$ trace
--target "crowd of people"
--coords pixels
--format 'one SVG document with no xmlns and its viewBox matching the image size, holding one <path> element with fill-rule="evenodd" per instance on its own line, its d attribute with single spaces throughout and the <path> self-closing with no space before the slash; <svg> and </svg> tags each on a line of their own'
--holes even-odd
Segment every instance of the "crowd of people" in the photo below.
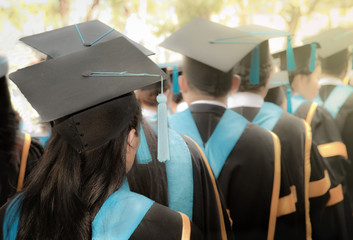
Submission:
<svg viewBox="0 0 353 240">
<path fill-rule="evenodd" d="M 339 27 L 326 30 L 305 40 L 303 45 L 292 47 L 291 33 L 256 25 L 241 26 L 232 28 L 196 17 L 165 39 L 159 46 L 184 55 L 182 63 L 158 65 L 149 58 L 151 51 L 97 20 L 85 22 L 22 38 L 21 41 L 47 56 L 46 60 L 8 74 L 8 59 L 3 55 L 0 59 L 0 239 L 212 239 L 316 239 L 320 240 L 353 239 L 353 88 L 346 79 L 352 66 L 350 48 L 353 29 Z M 7 81 L 14 82 L 45 123 L 51 124 L 50 138 L 45 142 L 20 131 L 18 117 L 12 106 Z M 287 38 L 287 47 L 282 51 L 270 54 L 269 40 L 276 37 Z"/>
</svg>

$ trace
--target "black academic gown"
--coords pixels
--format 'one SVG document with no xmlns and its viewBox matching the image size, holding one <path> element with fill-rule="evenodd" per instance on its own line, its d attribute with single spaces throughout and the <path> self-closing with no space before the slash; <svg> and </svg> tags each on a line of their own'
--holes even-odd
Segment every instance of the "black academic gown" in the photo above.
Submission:
<svg viewBox="0 0 353 240">
<path fill-rule="evenodd" d="M 277 212 L 277 207 L 278 195 L 274 194 L 280 186 L 280 160 L 276 156 L 274 148 L 274 142 L 277 138 L 267 131 L 253 124 L 248 123 L 243 133 L 240 137 L 237 143 L 229 155 L 217 179 L 234 222 L 233 227 L 233 232 L 236 239 L 267 239 L 269 229 L 275 226 L 275 218 L 270 221 L 270 216 L 271 210 Z M 217 125 L 226 109 L 220 106 L 208 104 L 195 104 L 190 106 L 190 110 L 194 119 L 204 144 L 210 137 Z M 238 124 L 234 121 L 234 128 Z"/>
<path fill-rule="evenodd" d="M 314 198 L 310 199 L 310 207 L 308 202 L 310 194 L 310 182 L 319 181 L 325 177 L 324 171 L 325 167 L 319 154 L 311 143 L 311 131 L 303 121 L 285 112 L 283 113 L 274 127 L 272 131 L 279 137 L 281 144 L 282 177 L 289 183 L 284 182 L 285 186 L 289 185 L 292 191 L 288 194 L 286 187 L 281 187 L 280 202 L 287 206 L 287 211 L 279 212 L 277 221 L 276 234 L 276 239 L 310 239 L 312 230 L 315 232 L 315 227 L 322 214 L 326 202 L 328 198 L 328 194 L 327 190 L 322 192 Z M 250 121 L 253 121 L 260 109 L 257 107 L 236 107 L 231 109 L 242 115 Z M 295 209 L 288 208 L 293 195 L 296 197 Z M 309 146 L 310 158 L 307 157 L 306 152 Z"/>
<path fill-rule="evenodd" d="M 231 228 L 231 221 L 229 218 L 222 195 L 219 192 L 219 188 L 207 161 L 202 154 L 196 143 L 193 142 L 190 138 L 183 136 L 191 154 L 193 174 L 193 216 L 192 221 L 202 233 L 205 239 L 233 239 Z M 139 193 L 163 205 L 168 206 L 168 195 L 167 174 L 165 164 L 157 161 L 157 138 L 155 133 L 147 123 L 144 123 L 143 127 L 153 160 L 147 164 L 138 164 L 136 160 L 134 165 L 128 175 L 128 179 L 131 191 Z"/>
<path fill-rule="evenodd" d="M 348 159 L 349 158 L 351 162 L 353 158 L 353 120 L 353 94 L 351 94 L 345 102 L 344 102 L 337 115 L 334 119 L 341 134 L 342 140 L 346 146 L 348 155 Z M 332 91 L 336 86 L 334 85 L 324 85 L 320 87 L 319 95 L 324 103 Z M 350 164 L 348 173 L 348 186 L 350 190 L 349 192 L 353 194 L 353 172 L 351 172 L 353 169 L 352 164 Z M 352 183 L 351 186 L 349 183 Z M 353 196 L 350 197 L 353 199 Z M 350 201 L 353 203 L 353 200 Z"/>
<path fill-rule="evenodd" d="M 189 220 L 186 216 L 180 213 L 173 211 L 166 207 L 157 203 L 153 203 L 153 204 L 135 230 L 129 239 L 138 240 L 153 240 L 157 239 L 174 240 L 195 240 L 204 239 L 199 229 L 193 224 Z M 5 213 L 9 203 L 6 203 L 0 210 L 0 240 L 3 240 L 3 225 Z"/>
<path fill-rule="evenodd" d="M 330 190 L 330 198 L 326 204 L 327 206 L 323 217 L 321 218 L 320 231 L 316 231 L 317 235 L 321 239 L 348 239 L 345 216 L 344 215 L 344 207 L 342 186 L 345 175 L 345 167 L 347 166 L 346 151 L 336 152 L 331 151 L 335 149 L 341 149 L 335 144 L 342 144 L 341 136 L 335 123 L 329 112 L 315 103 L 309 102 L 305 102 L 298 108 L 294 114 L 296 116 L 306 120 L 312 129 L 313 140 L 318 146 L 318 148 L 325 162 L 330 178 L 331 183 Z"/>
<path fill-rule="evenodd" d="M 353 239 L 353 228 L 351 227 L 353 224 L 352 216 L 353 208 L 353 165 L 352 161 L 353 157 L 353 121 L 353 94 L 351 94 L 346 100 L 338 111 L 337 115 L 334 119 L 341 134 L 342 140 L 345 145 L 346 145 L 348 156 L 349 161 L 346 167 L 346 176 L 344 190 L 345 196 L 344 203 L 345 201 L 346 218 L 349 234 L 350 239 Z M 320 88 L 319 95 L 322 101 L 325 102 L 329 96 L 336 86 L 337 85 L 322 85 Z"/>
<path fill-rule="evenodd" d="M 19 132 L 18 131 L 16 138 L 16 145 L 10 155 L 0 151 L 1 164 L 7 162 L 6 167 L 0 169 L 0 208 L 7 200 L 7 199 L 14 195 L 16 192 L 19 171 L 20 167 L 21 157 L 24 140 L 24 134 Z M 28 155 L 27 162 L 26 171 L 25 175 L 26 177 L 30 173 L 41 157 L 44 151 L 42 146 L 38 140 L 32 137 Z M 24 182 L 27 181 L 25 176 Z"/>
</svg>

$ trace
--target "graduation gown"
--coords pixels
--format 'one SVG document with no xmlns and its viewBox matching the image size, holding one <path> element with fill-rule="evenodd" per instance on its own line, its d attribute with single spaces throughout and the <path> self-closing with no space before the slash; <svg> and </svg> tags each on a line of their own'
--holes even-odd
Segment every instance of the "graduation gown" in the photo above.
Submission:
<svg viewBox="0 0 353 240">
<path fill-rule="evenodd" d="M 234 221 L 233 230 L 236 239 L 273 239 L 276 220 L 280 183 L 280 175 L 279 142 L 276 136 L 261 128 L 244 120 L 246 124 L 245 128 L 235 145 L 231 150 L 220 171 L 217 179 L 230 212 L 231 217 Z M 208 141 L 226 110 L 224 107 L 212 104 L 204 103 L 206 104 L 192 104 L 189 108 L 200 135 L 204 144 Z M 237 128 L 237 121 L 232 125 Z M 219 145 L 227 144 L 225 142 L 220 142 Z M 185 126 L 192 123 L 184 122 Z"/>
<path fill-rule="evenodd" d="M 335 99 L 334 103 L 337 107 L 337 113 L 333 117 L 341 134 L 342 140 L 346 146 L 349 160 L 353 159 L 353 123 L 353 94 L 349 94 L 346 99 Z M 325 103 L 335 88 L 342 87 L 348 89 L 353 89 L 353 87 L 349 86 L 345 86 L 329 84 L 327 85 L 322 85 L 319 92 L 320 97 L 324 108 L 328 109 Z M 351 183 L 353 179 L 353 173 L 351 172 L 353 168 L 350 163 L 348 174 L 348 183 Z M 353 183 L 352 186 L 349 186 L 351 194 L 353 192 Z M 352 195 L 351 198 L 353 199 Z"/>
<path fill-rule="evenodd" d="M 201 232 L 191 223 L 186 215 L 178 213 L 143 196 L 132 192 L 123 185 L 106 200 L 101 207 L 92 223 L 92 239 L 153 239 L 180 239 L 184 240 L 193 239 L 203 239 Z M 0 209 L 0 239 L 6 239 L 8 240 L 15 239 L 17 232 L 13 222 L 7 220 L 6 217 L 13 216 L 20 218 L 18 214 L 11 215 L 12 211 L 18 209 L 18 205 L 14 202 L 8 203 Z M 9 231 L 4 232 L 6 229 L 10 229 L 14 232 Z M 6 234 L 9 237 L 5 238 Z"/>
<path fill-rule="evenodd" d="M 278 106 L 271 103 L 264 104 L 260 95 L 248 93 L 238 93 L 236 96 L 236 101 L 231 109 L 239 113 L 252 122 L 256 118 L 256 123 L 272 131 L 279 137 L 281 144 L 281 159 L 282 177 L 280 197 L 280 205 L 286 206 L 283 211 L 278 213 L 276 232 L 276 239 L 311 239 L 312 235 L 312 225 L 315 232 L 316 221 L 315 218 L 320 219 L 328 197 L 328 185 L 317 186 L 323 189 L 311 199 L 309 205 L 309 198 L 314 195 L 310 191 L 310 185 L 325 178 L 325 168 L 322 162 L 320 155 L 312 145 L 310 127 L 303 121 L 283 111 Z M 267 107 L 267 112 L 261 113 L 273 118 L 278 118 L 277 122 L 273 122 L 271 126 L 263 122 L 257 122 L 257 116 L 261 108 Z M 276 116 L 270 116 L 275 112 L 279 114 Z M 310 150 L 310 156 L 306 153 Z M 288 194 L 288 185 L 290 189 Z"/>
<path fill-rule="evenodd" d="M 347 154 L 345 145 L 342 142 L 340 134 L 334 121 L 328 111 L 314 103 L 310 101 L 302 100 L 301 104 L 294 113 L 295 116 L 305 119 L 312 129 L 313 140 L 318 146 L 319 152 L 322 155 L 330 177 L 331 184 L 329 192 L 330 194 L 330 198 L 326 204 L 327 207 L 321 221 L 320 231 L 316 232 L 321 239 L 348 239 L 346 224 L 346 220 L 344 214 L 344 199 L 343 188 L 345 173 L 345 168 L 347 165 Z M 300 101 L 298 96 L 296 101 Z"/>
<path fill-rule="evenodd" d="M 349 91 L 348 92 L 352 91 L 352 86 L 343 86 L 341 79 L 331 78 L 327 79 L 322 79 L 318 82 L 321 85 L 319 93 L 319 102 L 325 109 L 330 110 L 332 109 L 332 104 L 330 108 L 327 105 L 329 96 L 332 96 L 333 90 L 336 90 L 340 96 L 339 98 L 335 97 L 334 101 L 330 101 L 336 109 L 336 113 L 329 112 L 333 114 L 332 116 L 334 119 L 341 134 L 342 140 L 345 145 L 346 145 L 349 162 L 346 167 L 346 176 L 344 190 L 345 199 L 344 200 L 345 204 L 346 218 L 349 234 L 350 239 L 353 239 L 353 230 L 351 227 L 353 224 L 352 216 L 353 202 L 353 166 L 352 162 L 353 154 L 353 140 L 352 136 L 353 132 L 353 94 L 340 94 L 339 90 L 343 92 Z M 340 97 L 344 96 L 344 98 Z"/>
<path fill-rule="evenodd" d="M 191 156 L 192 170 L 192 183 L 187 183 L 193 186 L 183 186 L 186 188 L 190 187 L 193 189 L 192 216 L 190 220 L 199 228 L 205 239 L 233 239 L 231 228 L 231 222 L 222 196 L 219 192 L 219 188 L 206 159 L 195 142 L 188 137 L 182 136 L 183 141 L 179 144 L 186 144 Z M 129 185 L 132 191 L 136 192 L 148 197 L 157 202 L 168 207 L 171 200 L 168 191 L 168 173 L 166 170 L 166 163 L 157 161 L 157 136 L 148 123 L 144 122 L 143 127 L 144 131 L 152 157 L 152 161 L 144 164 L 139 164 L 136 159 L 134 165 L 128 174 Z M 187 166 L 179 166 L 183 169 L 187 170 Z M 184 173 L 179 178 L 185 178 Z M 185 164 L 179 161 L 179 164 Z M 168 161 L 174 161 L 173 159 Z"/>
<path fill-rule="evenodd" d="M 24 134 L 18 131 L 16 138 L 16 145 L 10 155 L 4 152 L 0 152 L 1 163 L 6 163 L 6 167 L 0 169 L 0 207 L 6 202 L 8 198 L 12 197 L 16 192 L 17 185 L 20 166 L 21 158 L 24 142 Z M 27 160 L 27 164 L 26 169 L 25 176 L 29 176 L 28 175 L 36 165 L 41 157 L 43 153 L 43 148 L 38 140 L 32 137 L 30 144 Z M 26 177 L 25 177 L 24 181 L 26 181 Z"/>
</svg>

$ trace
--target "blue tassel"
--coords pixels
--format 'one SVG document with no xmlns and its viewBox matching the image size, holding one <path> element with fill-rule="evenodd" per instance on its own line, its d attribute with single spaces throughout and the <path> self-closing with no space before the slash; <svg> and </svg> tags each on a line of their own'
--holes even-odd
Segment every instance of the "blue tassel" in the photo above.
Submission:
<svg viewBox="0 0 353 240">
<path fill-rule="evenodd" d="M 287 105 L 287 111 L 288 113 L 292 113 L 292 109 L 291 98 L 291 89 L 289 85 L 287 85 L 286 88 Z"/>
<path fill-rule="evenodd" d="M 287 69 L 291 71 L 293 71 L 297 68 L 296 67 L 294 56 L 293 49 L 291 43 L 292 37 L 290 36 L 288 36 L 287 41 L 287 48 L 286 52 L 287 56 Z"/>
<path fill-rule="evenodd" d="M 316 45 L 317 44 L 313 43 L 311 45 L 311 53 L 310 64 L 309 71 L 312 72 L 315 70 L 316 54 Z"/>
<path fill-rule="evenodd" d="M 140 144 L 138 150 L 136 154 L 138 163 L 142 164 L 146 164 L 153 160 L 150 152 L 145 134 L 141 123 L 140 128 Z"/>
<path fill-rule="evenodd" d="M 175 64 L 173 67 L 173 92 L 174 94 L 178 94 L 180 93 L 178 81 L 179 74 L 178 73 L 178 68 Z"/>
<path fill-rule="evenodd" d="M 257 84 L 259 84 L 259 78 L 260 62 L 260 58 L 259 53 L 260 55 L 259 49 L 259 45 L 257 45 L 252 52 L 251 59 L 251 64 L 250 79 L 250 83 L 254 85 Z"/>
<path fill-rule="evenodd" d="M 168 134 L 168 117 L 166 101 L 167 101 L 166 97 L 163 93 L 163 79 L 161 76 L 162 93 L 157 96 L 158 108 L 158 125 L 157 129 L 158 133 L 158 155 L 157 157 L 160 162 L 164 162 L 168 160 L 170 160 L 169 145 Z"/>
</svg>

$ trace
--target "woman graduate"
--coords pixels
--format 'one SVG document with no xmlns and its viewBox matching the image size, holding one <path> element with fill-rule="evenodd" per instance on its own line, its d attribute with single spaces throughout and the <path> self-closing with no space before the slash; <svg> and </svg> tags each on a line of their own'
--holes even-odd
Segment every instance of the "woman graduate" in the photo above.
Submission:
<svg viewBox="0 0 353 240">
<path fill-rule="evenodd" d="M 327 202 L 325 212 L 321 219 L 320 224 L 316 227 L 320 230 L 315 232 L 317 237 L 329 236 L 333 239 L 344 239 L 348 238 L 347 233 L 346 222 L 344 214 L 343 192 L 342 185 L 344 181 L 347 162 L 347 153 L 346 148 L 341 138 L 340 133 L 333 119 L 327 110 L 310 101 L 318 94 L 319 89 L 318 82 L 320 74 L 320 65 L 316 64 L 316 53 L 317 43 L 313 43 L 293 48 L 293 51 L 296 65 L 296 69 L 289 72 L 289 82 L 292 90 L 291 103 L 291 112 L 296 116 L 306 120 L 306 122 L 312 127 L 313 142 L 318 145 L 318 149 L 324 160 L 329 174 L 331 184 L 329 192 L 330 196 Z M 280 63 L 281 69 L 286 69 L 287 63 L 285 51 L 274 54 L 274 58 L 280 58 Z"/>
<path fill-rule="evenodd" d="M 116 38 L 80 51 L 37 64 L 14 73 L 10 76 L 40 115 L 43 121 L 51 121 L 53 125 L 53 132 L 40 163 L 36 168 L 23 191 L 1 209 L 2 232 L 0 238 L 5 239 L 176 239 L 202 238 L 195 235 L 195 229 L 186 216 L 173 211 L 129 190 L 125 176 L 131 167 L 139 144 L 139 126 L 141 118 L 140 109 L 132 90 L 160 81 L 162 72 L 156 65 L 124 38 Z"/>
<path fill-rule="evenodd" d="M 29 134 L 20 133 L 18 130 L 18 122 L 15 111 L 12 107 L 8 87 L 6 74 L 8 70 L 8 63 L 7 58 L 0 56 L 0 208 L 6 201 L 10 197 L 22 188 L 25 178 L 36 164 L 40 158 L 43 152 L 43 149 L 38 141 L 31 139 Z"/>
</svg>

